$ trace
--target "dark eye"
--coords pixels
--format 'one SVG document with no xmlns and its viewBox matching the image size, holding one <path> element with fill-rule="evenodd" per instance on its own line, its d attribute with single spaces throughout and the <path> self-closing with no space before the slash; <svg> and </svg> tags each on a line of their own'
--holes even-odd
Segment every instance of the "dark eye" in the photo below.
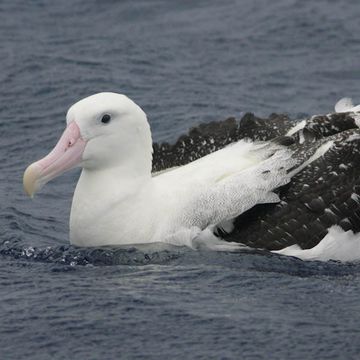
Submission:
<svg viewBox="0 0 360 360">
<path fill-rule="evenodd" d="M 103 116 L 101 120 L 102 123 L 107 124 L 110 122 L 111 118 L 112 117 L 108 114 L 107 114 L 103 115 Z"/>
</svg>

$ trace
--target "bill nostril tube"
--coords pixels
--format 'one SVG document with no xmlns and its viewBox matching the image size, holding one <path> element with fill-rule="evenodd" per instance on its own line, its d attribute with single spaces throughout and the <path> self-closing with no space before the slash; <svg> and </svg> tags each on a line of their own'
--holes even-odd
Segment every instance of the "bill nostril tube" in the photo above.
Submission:
<svg viewBox="0 0 360 360">
<path fill-rule="evenodd" d="M 68 141 L 64 150 L 66 152 L 69 148 L 73 146 L 75 142 L 73 139 L 72 139 L 68 140 Z"/>
</svg>

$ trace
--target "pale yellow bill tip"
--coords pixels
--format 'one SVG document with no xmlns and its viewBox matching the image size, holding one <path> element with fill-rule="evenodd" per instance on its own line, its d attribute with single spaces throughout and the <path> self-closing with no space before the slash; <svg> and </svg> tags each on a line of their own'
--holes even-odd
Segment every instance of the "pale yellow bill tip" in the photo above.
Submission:
<svg viewBox="0 0 360 360">
<path fill-rule="evenodd" d="M 24 173 L 23 178 L 23 185 L 25 193 L 30 197 L 33 198 L 34 195 L 37 189 L 37 179 L 38 181 L 40 175 L 40 171 L 39 167 L 34 164 L 30 164 L 32 165 L 28 166 Z"/>
</svg>

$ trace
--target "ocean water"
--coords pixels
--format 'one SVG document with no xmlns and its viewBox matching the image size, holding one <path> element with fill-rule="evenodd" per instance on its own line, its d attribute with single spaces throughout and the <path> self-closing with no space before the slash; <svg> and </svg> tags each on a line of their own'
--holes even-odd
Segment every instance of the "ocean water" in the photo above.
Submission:
<svg viewBox="0 0 360 360">
<path fill-rule="evenodd" d="M 360 6 L 357 0 L 321 0 L 317 1 L 287 0 L 180 1 L 150 0 L 125 1 L 105 0 L 44 1 L 2 0 L 0 6 L 0 305 L 0 359 L 356 359 L 360 357 L 360 263 L 309 262 L 259 251 L 233 253 L 190 250 L 186 248 L 151 246 L 138 249 L 80 249 L 69 246 L 68 221 L 72 195 L 79 171 L 71 172 L 51 182 L 31 201 L 22 191 L 22 173 L 29 163 L 43 156 L 52 148 L 64 127 L 66 108 L 82 97 L 101 91 L 123 92 L 135 100 L 147 112 L 155 141 L 173 141 L 193 125 L 232 116 L 239 118 L 248 110 L 264 117 L 273 112 L 286 113 L 294 118 L 332 111 L 337 99 L 349 95 L 359 102 L 360 60 Z"/>
</svg>

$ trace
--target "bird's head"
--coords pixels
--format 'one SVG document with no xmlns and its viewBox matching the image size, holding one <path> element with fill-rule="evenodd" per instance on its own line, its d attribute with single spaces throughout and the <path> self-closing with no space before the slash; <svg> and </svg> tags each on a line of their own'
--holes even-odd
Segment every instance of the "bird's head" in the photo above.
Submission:
<svg viewBox="0 0 360 360">
<path fill-rule="evenodd" d="M 70 107 L 66 115 L 67 126 L 55 147 L 47 156 L 29 166 L 25 171 L 23 180 L 25 192 L 31 197 L 45 184 L 66 171 L 79 166 L 90 171 L 100 171 L 118 167 L 128 171 L 139 168 L 139 172 L 151 172 L 151 164 L 152 143 L 150 129 L 146 116 L 142 109 L 125 95 L 107 92 L 103 92 L 84 98 Z"/>
</svg>

